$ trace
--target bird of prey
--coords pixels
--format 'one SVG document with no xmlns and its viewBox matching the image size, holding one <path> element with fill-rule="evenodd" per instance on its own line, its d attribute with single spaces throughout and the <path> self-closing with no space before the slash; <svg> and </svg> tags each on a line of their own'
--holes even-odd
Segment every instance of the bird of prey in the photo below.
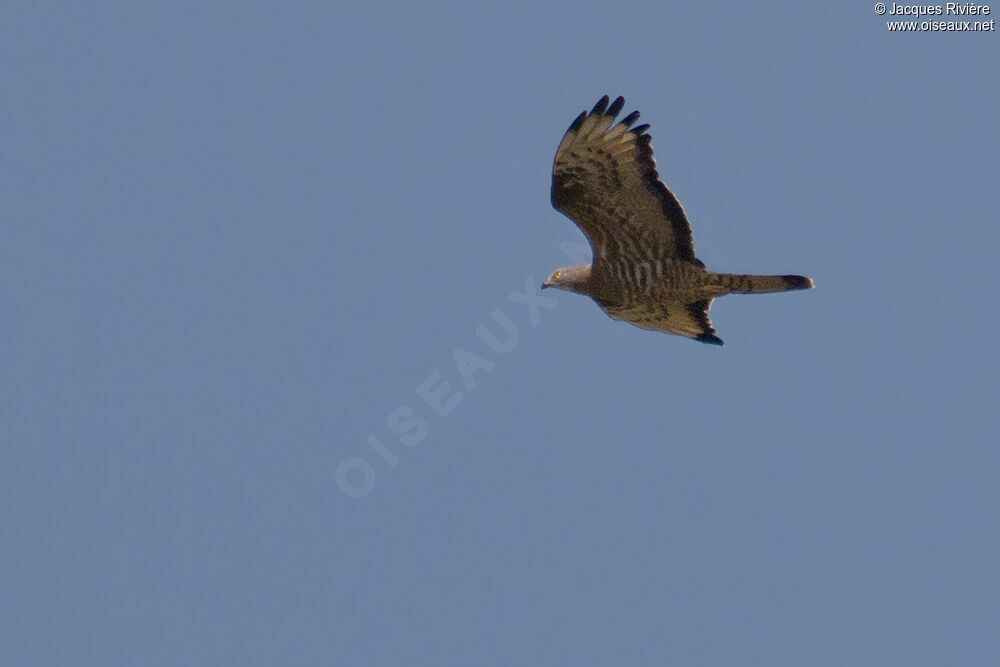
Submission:
<svg viewBox="0 0 1000 667">
<path fill-rule="evenodd" d="M 647 123 L 632 128 L 640 113 L 635 110 L 617 124 L 612 125 L 625 103 L 621 96 L 612 102 L 604 95 L 590 111 L 581 113 L 571 124 L 558 147 L 554 162 L 551 195 L 552 205 L 579 226 L 589 240 L 593 253 L 592 264 L 563 267 L 554 271 L 542 285 L 590 296 L 610 317 L 645 329 L 683 336 L 709 344 L 723 345 L 707 315 L 713 299 L 731 293 L 749 294 L 776 292 L 812 288 L 812 279 L 796 275 L 747 275 L 710 272 L 695 255 L 690 225 L 681 204 L 658 177 Z"/>
</svg>

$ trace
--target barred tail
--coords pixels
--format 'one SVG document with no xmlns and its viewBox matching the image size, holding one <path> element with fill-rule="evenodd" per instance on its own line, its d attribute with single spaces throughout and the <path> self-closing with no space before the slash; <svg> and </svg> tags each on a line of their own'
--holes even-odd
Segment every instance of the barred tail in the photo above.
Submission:
<svg viewBox="0 0 1000 667">
<path fill-rule="evenodd" d="M 813 288 L 813 282 L 810 278 L 796 275 L 753 275 L 713 273 L 712 277 L 717 284 L 726 289 L 727 293 L 741 293 L 745 294 L 768 293 Z"/>
</svg>

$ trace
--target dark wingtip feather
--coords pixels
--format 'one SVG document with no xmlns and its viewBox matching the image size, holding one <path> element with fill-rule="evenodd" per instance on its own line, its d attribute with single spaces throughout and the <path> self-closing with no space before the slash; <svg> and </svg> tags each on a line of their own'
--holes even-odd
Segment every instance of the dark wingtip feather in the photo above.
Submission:
<svg viewBox="0 0 1000 667">
<path fill-rule="evenodd" d="M 637 135 L 641 135 L 649 129 L 650 125 L 648 124 L 643 124 L 631 129 L 631 132 Z"/>
<path fill-rule="evenodd" d="M 695 338 L 700 342 L 720 346 L 725 345 L 721 338 L 713 334 L 702 334 Z"/>
<path fill-rule="evenodd" d="M 587 114 L 586 112 L 581 112 L 578 116 L 573 122 L 567 131 L 569 132 L 577 130 L 582 124 Z"/>
<path fill-rule="evenodd" d="M 609 97 L 605 94 L 594 106 L 590 113 L 593 114 L 603 114 L 608 107 L 609 101 Z"/>
<path fill-rule="evenodd" d="M 640 112 L 637 110 L 631 113 L 622 120 L 619 124 L 629 128 L 640 116 Z"/>
<path fill-rule="evenodd" d="M 622 96 L 618 96 L 611 105 L 609 109 L 607 110 L 606 115 L 612 117 L 616 117 L 620 112 L 624 105 L 625 101 Z"/>
</svg>

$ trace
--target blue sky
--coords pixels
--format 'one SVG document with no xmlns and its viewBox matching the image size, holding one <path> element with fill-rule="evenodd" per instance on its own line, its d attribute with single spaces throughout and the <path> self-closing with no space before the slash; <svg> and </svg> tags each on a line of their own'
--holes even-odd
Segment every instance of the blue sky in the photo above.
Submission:
<svg viewBox="0 0 1000 667">
<path fill-rule="evenodd" d="M 4 127 L 0 182 L 0 296 L 4 310 L 0 396 L 0 635 L 7 664 L 424 665 L 993 665 L 1000 606 L 995 308 L 998 160 L 997 33 L 891 33 L 869 3 L 776 3 L 751 8 L 715 3 L 638 2 L 619 10 L 605 3 L 120 3 L 8 4 L 0 29 Z M 535 313 L 515 296 L 562 264 L 584 237 L 548 204 L 552 154 L 569 122 L 604 94 L 620 94 L 650 122 L 659 170 L 691 217 L 698 256 L 713 270 L 810 274 L 815 291 L 720 299 L 711 312 L 724 349 L 609 321 L 590 300 L 562 292 Z M 459 401 L 443 416 L 417 393 L 422 384 Z M 493 350 L 476 328 L 507 341 Z"/>
</svg>

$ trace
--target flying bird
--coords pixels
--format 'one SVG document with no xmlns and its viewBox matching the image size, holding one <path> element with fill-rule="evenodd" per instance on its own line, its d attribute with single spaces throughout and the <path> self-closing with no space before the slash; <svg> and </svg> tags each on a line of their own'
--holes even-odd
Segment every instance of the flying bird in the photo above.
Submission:
<svg viewBox="0 0 1000 667">
<path fill-rule="evenodd" d="M 593 252 L 592 264 L 560 267 L 541 285 L 590 296 L 610 317 L 645 329 L 683 336 L 709 344 L 723 345 L 707 314 L 713 299 L 730 293 L 753 294 L 813 288 L 812 279 L 797 275 L 747 275 L 710 272 L 695 255 L 690 225 L 681 204 L 658 177 L 647 124 L 632 127 L 640 114 L 635 110 L 618 123 L 612 125 L 625 104 L 622 96 L 609 103 L 609 96 L 602 97 L 590 112 L 582 112 L 571 124 L 558 147 L 554 161 L 551 200 L 556 209 L 571 219 L 586 234 Z"/>
</svg>

